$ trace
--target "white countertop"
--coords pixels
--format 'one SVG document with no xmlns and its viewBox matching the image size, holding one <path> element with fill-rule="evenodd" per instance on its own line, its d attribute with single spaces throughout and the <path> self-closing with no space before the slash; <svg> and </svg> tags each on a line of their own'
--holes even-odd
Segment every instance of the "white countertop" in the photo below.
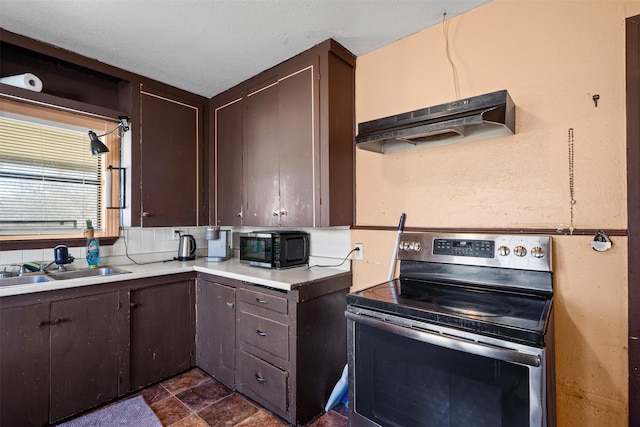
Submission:
<svg viewBox="0 0 640 427">
<path fill-rule="evenodd" d="M 238 258 L 234 258 L 221 262 L 206 262 L 203 257 L 192 261 L 164 261 L 140 264 L 128 264 L 108 265 L 128 271 L 130 273 L 61 280 L 51 280 L 46 282 L 18 285 L 0 286 L 0 297 L 17 295 L 85 286 L 93 286 L 106 283 L 195 271 L 248 282 L 277 289 L 288 291 L 295 289 L 302 283 L 310 282 L 348 272 L 340 269 L 316 267 L 310 269 L 305 266 L 279 270 L 241 265 Z"/>
</svg>

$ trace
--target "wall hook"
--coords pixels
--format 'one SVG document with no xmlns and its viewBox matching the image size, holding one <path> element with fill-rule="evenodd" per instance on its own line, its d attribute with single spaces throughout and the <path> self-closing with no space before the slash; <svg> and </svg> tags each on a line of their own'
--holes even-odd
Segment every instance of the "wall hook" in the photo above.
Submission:
<svg viewBox="0 0 640 427">
<path fill-rule="evenodd" d="M 596 233 L 594 240 L 591 242 L 591 246 L 594 251 L 603 252 L 608 250 L 612 247 L 612 243 L 610 239 L 604 231 L 601 230 Z"/>
<path fill-rule="evenodd" d="M 600 98 L 599 94 L 594 94 L 592 98 L 594 102 L 595 107 L 597 108 L 598 104 L 598 101 Z"/>
</svg>

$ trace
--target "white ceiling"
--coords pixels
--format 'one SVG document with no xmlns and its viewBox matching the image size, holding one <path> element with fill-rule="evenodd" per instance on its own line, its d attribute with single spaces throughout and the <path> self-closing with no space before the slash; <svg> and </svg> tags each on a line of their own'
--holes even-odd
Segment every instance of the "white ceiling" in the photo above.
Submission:
<svg viewBox="0 0 640 427">
<path fill-rule="evenodd" d="M 329 38 L 333 38 L 355 54 L 359 56 L 441 22 L 443 11 L 448 19 L 486 3 L 491 0 L 0 0 L 0 26 L 6 30 L 42 41 L 209 98 Z"/>
</svg>

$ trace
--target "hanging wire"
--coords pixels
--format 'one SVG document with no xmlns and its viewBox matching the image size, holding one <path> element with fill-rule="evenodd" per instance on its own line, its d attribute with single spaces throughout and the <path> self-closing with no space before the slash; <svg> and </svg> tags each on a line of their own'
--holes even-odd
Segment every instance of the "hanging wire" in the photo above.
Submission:
<svg viewBox="0 0 640 427">
<path fill-rule="evenodd" d="M 353 248 L 344 258 L 341 263 L 337 264 L 325 265 L 309 265 L 308 268 L 309 269 L 316 267 L 328 268 L 329 267 L 337 267 L 341 266 L 346 262 L 349 257 L 356 249 L 357 248 Z"/>
<path fill-rule="evenodd" d="M 449 46 L 448 33 L 448 23 L 445 23 L 446 13 L 447 12 L 443 12 L 442 17 L 442 25 L 443 33 L 445 41 L 445 49 L 448 60 L 451 66 L 452 70 L 456 99 L 460 99 L 459 83 L 458 74 L 456 67 L 452 60 Z"/>
</svg>

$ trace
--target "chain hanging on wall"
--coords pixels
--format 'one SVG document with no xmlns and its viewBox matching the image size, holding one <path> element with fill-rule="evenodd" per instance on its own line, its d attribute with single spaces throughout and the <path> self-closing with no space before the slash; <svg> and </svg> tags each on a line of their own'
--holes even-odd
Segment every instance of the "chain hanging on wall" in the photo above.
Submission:
<svg viewBox="0 0 640 427">
<path fill-rule="evenodd" d="M 570 226 L 569 230 L 571 236 L 574 230 L 574 206 L 576 203 L 574 196 L 574 132 L 573 128 L 568 128 L 568 157 L 569 179 L 570 208 Z"/>
</svg>

